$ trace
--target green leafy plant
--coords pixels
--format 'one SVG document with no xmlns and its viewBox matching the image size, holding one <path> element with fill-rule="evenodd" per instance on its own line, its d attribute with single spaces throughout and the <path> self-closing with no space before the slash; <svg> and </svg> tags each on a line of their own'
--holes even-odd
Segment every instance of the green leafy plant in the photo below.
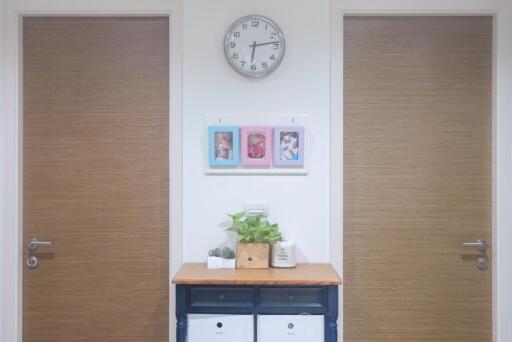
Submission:
<svg viewBox="0 0 512 342">
<path fill-rule="evenodd" d="M 282 241 L 282 235 L 278 229 L 278 224 L 271 224 L 266 221 L 262 215 L 248 216 L 244 211 L 233 214 L 228 214 L 232 219 L 233 222 L 231 227 L 227 228 L 226 231 L 234 232 L 238 237 L 238 241 L 241 243 L 264 243 L 273 244 L 278 241 Z"/>
<path fill-rule="evenodd" d="M 210 257 L 221 257 L 225 259 L 234 259 L 235 257 L 235 253 L 232 249 L 228 247 L 223 247 L 225 248 L 217 248 L 209 250 L 208 254 L 209 254 Z"/>
</svg>

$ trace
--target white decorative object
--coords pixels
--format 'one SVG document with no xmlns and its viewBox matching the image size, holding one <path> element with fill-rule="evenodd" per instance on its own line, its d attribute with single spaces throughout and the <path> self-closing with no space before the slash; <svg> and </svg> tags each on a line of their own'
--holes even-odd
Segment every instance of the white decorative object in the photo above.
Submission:
<svg viewBox="0 0 512 342">
<path fill-rule="evenodd" d="M 229 268 L 234 269 L 236 266 L 236 259 L 223 259 L 223 268 Z"/>
<path fill-rule="evenodd" d="M 235 259 L 225 259 L 221 257 L 215 257 L 209 256 L 207 260 L 207 268 L 210 269 L 231 268 L 235 268 L 236 262 L 235 264 Z"/>
<path fill-rule="evenodd" d="M 213 257 L 209 256 L 207 260 L 207 265 L 208 269 L 215 269 L 222 268 L 223 266 L 223 258 L 219 257 Z"/>
<path fill-rule="evenodd" d="M 272 247 L 272 251 L 271 266 L 278 268 L 291 268 L 296 267 L 295 243 L 290 241 L 281 241 L 276 243 Z"/>
</svg>

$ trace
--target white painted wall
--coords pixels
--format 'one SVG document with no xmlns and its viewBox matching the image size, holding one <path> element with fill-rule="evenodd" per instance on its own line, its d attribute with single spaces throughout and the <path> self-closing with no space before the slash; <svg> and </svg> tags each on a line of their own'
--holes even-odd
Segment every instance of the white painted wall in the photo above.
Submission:
<svg viewBox="0 0 512 342">
<path fill-rule="evenodd" d="M 264 0 L 252 1 L 226 0 L 185 0 L 183 4 L 183 172 L 183 262 L 205 261 L 207 250 L 226 240 L 226 234 L 219 225 L 227 219 L 226 213 L 242 210 L 244 200 L 268 200 L 270 205 L 270 221 L 277 221 L 286 238 L 296 241 L 299 254 L 299 261 L 320 262 L 329 262 L 329 149 L 330 105 L 329 84 L 330 80 L 329 43 L 329 0 Z M 253 115 L 292 114 L 302 113 L 308 115 L 307 138 L 312 151 L 309 166 L 309 173 L 305 176 L 281 176 L 277 175 L 253 176 L 234 176 L 204 175 L 203 164 L 206 153 L 203 142 L 205 135 L 204 116 L 208 113 L 215 113 Z M 223 37 L 230 24 L 240 17 L 249 14 L 263 14 L 276 21 L 284 32 L 286 40 L 286 53 L 280 67 L 268 78 L 255 80 L 246 78 L 233 71 L 227 63 L 223 53 Z"/>
<path fill-rule="evenodd" d="M 5 238 L 5 232 L 3 219 L 7 216 L 6 209 L 5 196 L 0 195 L 0 260 L 6 260 L 5 255 L 1 252 L 6 243 Z M 0 139 L 0 194 L 4 194 L 6 190 L 6 184 L 5 169 L 2 164 L 1 161 L 5 160 L 5 154 L 8 146 L 3 135 Z M 4 21 L 0 19 L 0 80 L 4 80 Z M 0 261 L 0 308 L 4 307 L 4 288 L 5 278 L 4 263 Z M 0 82 L 0 111 L 3 111 L 4 105 L 4 82 Z M 0 310 L 0 339 L 4 334 L 4 326 L 2 316 Z M 0 3 L 0 18 L 3 18 L 4 10 L 4 4 L 2 0 Z M 0 125 L 4 124 L 3 115 L 0 115 Z"/>
<path fill-rule="evenodd" d="M 183 40 L 183 57 L 178 51 L 172 58 L 171 107 L 174 114 L 173 138 L 181 142 L 181 124 L 179 114 L 183 113 L 183 184 L 179 176 L 181 167 L 173 171 L 172 192 L 178 196 L 172 200 L 173 226 L 171 262 L 174 272 L 182 261 L 203 261 L 205 251 L 223 240 L 225 235 L 218 226 L 225 218 L 224 213 L 241 209 L 244 200 L 269 200 L 271 219 L 278 221 L 287 237 L 297 241 L 302 261 L 331 261 L 341 270 L 341 248 L 342 224 L 340 191 L 329 191 L 341 188 L 342 162 L 338 159 L 330 161 L 330 150 L 339 157 L 341 149 L 341 96 L 342 92 L 341 11 L 369 13 L 444 12 L 451 13 L 498 10 L 498 98 L 496 102 L 498 143 L 496 172 L 498 176 L 496 207 L 497 213 L 495 250 L 497 342 L 512 342 L 512 325 L 507 324 L 512 318 L 512 248 L 512 180 L 512 95 L 512 49 L 512 1 L 508 0 L 269 0 L 181 0 L 184 14 L 180 15 L 180 0 L 9 0 L 5 12 L 0 0 L 0 294 L 0 342 L 15 342 L 19 336 L 17 271 L 18 267 L 16 215 L 16 120 L 18 113 L 16 83 L 17 57 L 16 50 L 16 12 L 45 13 L 77 13 L 94 15 L 100 13 L 157 13 L 173 10 L 173 41 Z M 203 116 L 207 113 L 258 115 L 303 113 L 309 115 L 308 131 L 312 152 L 308 176 L 204 176 L 203 171 L 204 150 L 201 141 L 204 137 Z M 232 21 L 251 12 L 272 17 L 284 30 L 287 40 L 287 52 L 282 64 L 274 74 L 263 80 L 249 80 L 235 74 L 225 62 L 221 47 L 224 32 Z M 173 160 L 180 160 L 180 150 L 172 150 Z M 183 210 L 178 193 L 183 185 Z M 171 317 L 171 342 L 174 334 L 173 321 Z M 181 213 L 183 217 L 183 237 L 181 230 Z"/>
</svg>

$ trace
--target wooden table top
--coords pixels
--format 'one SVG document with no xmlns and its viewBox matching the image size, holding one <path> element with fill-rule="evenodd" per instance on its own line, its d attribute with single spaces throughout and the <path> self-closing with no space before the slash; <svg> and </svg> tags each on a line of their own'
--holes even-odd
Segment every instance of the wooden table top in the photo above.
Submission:
<svg viewBox="0 0 512 342">
<path fill-rule="evenodd" d="M 298 264 L 296 268 L 279 268 L 257 269 L 208 269 L 205 263 L 185 263 L 181 268 L 174 278 L 172 283 L 183 285 L 340 285 L 342 282 L 332 265 L 328 264 Z"/>
</svg>

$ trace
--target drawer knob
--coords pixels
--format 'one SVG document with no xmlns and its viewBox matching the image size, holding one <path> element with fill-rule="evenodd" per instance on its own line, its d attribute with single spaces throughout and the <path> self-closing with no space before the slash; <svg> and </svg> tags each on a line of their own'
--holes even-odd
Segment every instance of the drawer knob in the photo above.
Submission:
<svg viewBox="0 0 512 342">
<path fill-rule="evenodd" d="M 220 322 L 218 322 L 217 325 L 218 328 L 222 328 L 223 324 Z"/>
<path fill-rule="evenodd" d="M 224 300 L 224 298 L 225 298 L 223 294 L 220 294 L 219 297 L 220 300 Z"/>
<path fill-rule="evenodd" d="M 294 324 L 293 323 L 289 323 L 288 326 L 289 329 L 293 329 L 294 328 Z"/>
</svg>

